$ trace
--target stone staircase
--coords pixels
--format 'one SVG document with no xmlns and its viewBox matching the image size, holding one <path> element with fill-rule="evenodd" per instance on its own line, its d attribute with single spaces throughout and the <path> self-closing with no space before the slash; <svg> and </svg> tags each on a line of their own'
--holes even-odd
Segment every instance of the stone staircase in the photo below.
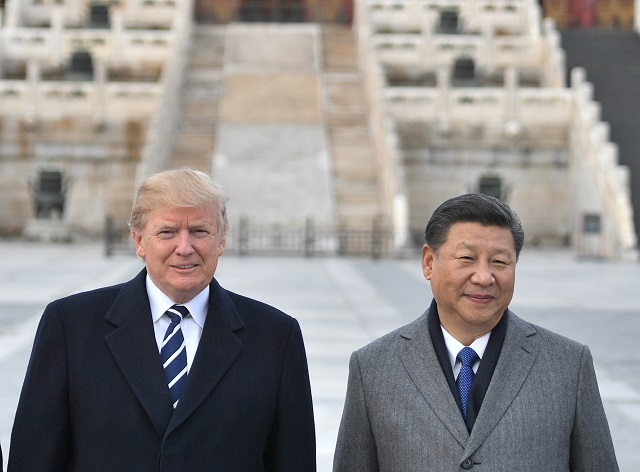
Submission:
<svg viewBox="0 0 640 472">
<path fill-rule="evenodd" d="M 360 227 L 369 228 L 382 214 L 382 209 L 375 149 L 369 132 L 367 103 L 362 76 L 358 68 L 355 38 L 351 28 L 337 25 L 323 25 L 322 30 L 323 52 L 323 80 L 325 116 L 329 141 L 329 145 L 333 160 L 333 180 L 338 224 L 348 227 Z"/>
<path fill-rule="evenodd" d="M 224 46 L 224 28 L 219 26 L 205 25 L 194 25 L 192 42 L 190 50 L 186 74 L 182 92 L 181 103 L 180 119 L 174 142 L 174 146 L 172 158 L 172 167 L 176 168 L 184 166 L 192 167 L 207 173 L 211 173 L 219 99 L 221 95 Z"/>
<path fill-rule="evenodd" d="M 636 234 L 640 235 L 640 158 L 638 154 L 640 147 L 640 123 L 637 118 L 637 113 L 640 106 L 640 36 L 636 32 L 629 30 L 583 29 L 561 30 L 562 46 L 566 54 L 566 68 L 568 72 L 575 67 L 586 68 L 587 80 L 594 85 L 594 99 L 601 104 L 601 119 L 610 125 L 610 139 L 619 147 L 619 162 L 629 168 L 631 176 L 631 201 L 633 206 Z"/>
</svg>

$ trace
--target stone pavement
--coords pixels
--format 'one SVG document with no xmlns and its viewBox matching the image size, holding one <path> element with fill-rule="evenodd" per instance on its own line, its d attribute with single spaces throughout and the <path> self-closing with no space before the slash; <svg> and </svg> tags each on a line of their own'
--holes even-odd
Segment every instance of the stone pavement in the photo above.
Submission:
<svg viewBox="0 0 640 472">
<path fill-rule="evenodd" d="M 313 390 L 318 439 L 318 472 L 329 472 L 345 392 L 350 352 L 371 340 L 419 316 L 430 303 L 430 289 L 422 276 L 418 255 L 411 259 L 373 261 L 368 259 L 235 257 L 226 255 L 222 257 L 216 276 L 224 287 L 279 307 L 299 319 L 305 338 Z M 518 267 L 516 293 L 510 308 L 524 318 L 585 343 L 591 347 L 622 472 L 632 472 L 640 470 L 640 369 L 640 351 L 637 346 L 640 335 L 640 264 L 579 261 L 568 251 L 542 251 L 524 248 Z M 38 319 L 47 301 L 70 293 L 127 280 L 139 270 L 141 263 L 132 256 L 104 257 L 101 243 L 79 243 L 58 245 L 0 241 L 0 371 L 4 379 L 0 386 L 0 439 L 6 459 L 13 417 Z"/>
</svg>

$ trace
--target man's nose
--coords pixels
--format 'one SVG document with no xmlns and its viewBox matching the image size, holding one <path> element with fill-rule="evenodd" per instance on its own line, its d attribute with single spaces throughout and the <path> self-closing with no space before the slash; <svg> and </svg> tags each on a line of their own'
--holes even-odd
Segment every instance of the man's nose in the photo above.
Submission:
<svg viewBox="0 0 640 472">
<path fill-rule="evenodd" d="M 193 248 L 192 239 L 193 237 L 189 231 L 184 230 L 178 232 L 177 236 L 177 240 L 176 253 L 183 254 L 189 254 L 193 252 Z"/>
<path fill-rule="evenodd" d="M 491 284 L 495 280 L 489 264 L 485 263 L 479 263 L 476 268 L 472 277 L 473 282 L 480 285 L 487 286 Z"/>
</svg>

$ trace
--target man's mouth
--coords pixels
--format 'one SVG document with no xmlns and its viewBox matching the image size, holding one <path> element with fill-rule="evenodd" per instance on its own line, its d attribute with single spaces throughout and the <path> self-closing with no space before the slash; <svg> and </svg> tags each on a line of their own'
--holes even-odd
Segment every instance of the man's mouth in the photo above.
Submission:
<svg viewBox="0 0 640 472">
<path fill-rule="evenodd" d="M 474 300 L 483 301 L 492 300 L 494 297 L 490 295 L 476 295 L 470 294 L 472 295 L 468 295 L 468 297 Z"/>
</svg>

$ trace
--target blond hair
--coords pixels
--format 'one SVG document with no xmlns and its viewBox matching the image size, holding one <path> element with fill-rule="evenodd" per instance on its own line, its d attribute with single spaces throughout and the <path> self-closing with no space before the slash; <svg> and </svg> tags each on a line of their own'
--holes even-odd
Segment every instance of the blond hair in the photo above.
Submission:
<svg viewBox="0 0 640 472">
<path fill-rule="evenodd" d="M 220 240 L 225 239 L 228 227 L 228 221 L 226 211 L 226 203 L 229 197 L 224 189 L 203 172 L 188 168 L 183 168 L 160 172 L 149 177 L 138 188 L 133 204 L 130 218 L 128 224 L 131 231 L 141 232 L 146 222 L 146 215 L 154 209 L 165 207 L 198 207 L 212 203 L 216 207 L 218 229 Z"/>
</svg>

